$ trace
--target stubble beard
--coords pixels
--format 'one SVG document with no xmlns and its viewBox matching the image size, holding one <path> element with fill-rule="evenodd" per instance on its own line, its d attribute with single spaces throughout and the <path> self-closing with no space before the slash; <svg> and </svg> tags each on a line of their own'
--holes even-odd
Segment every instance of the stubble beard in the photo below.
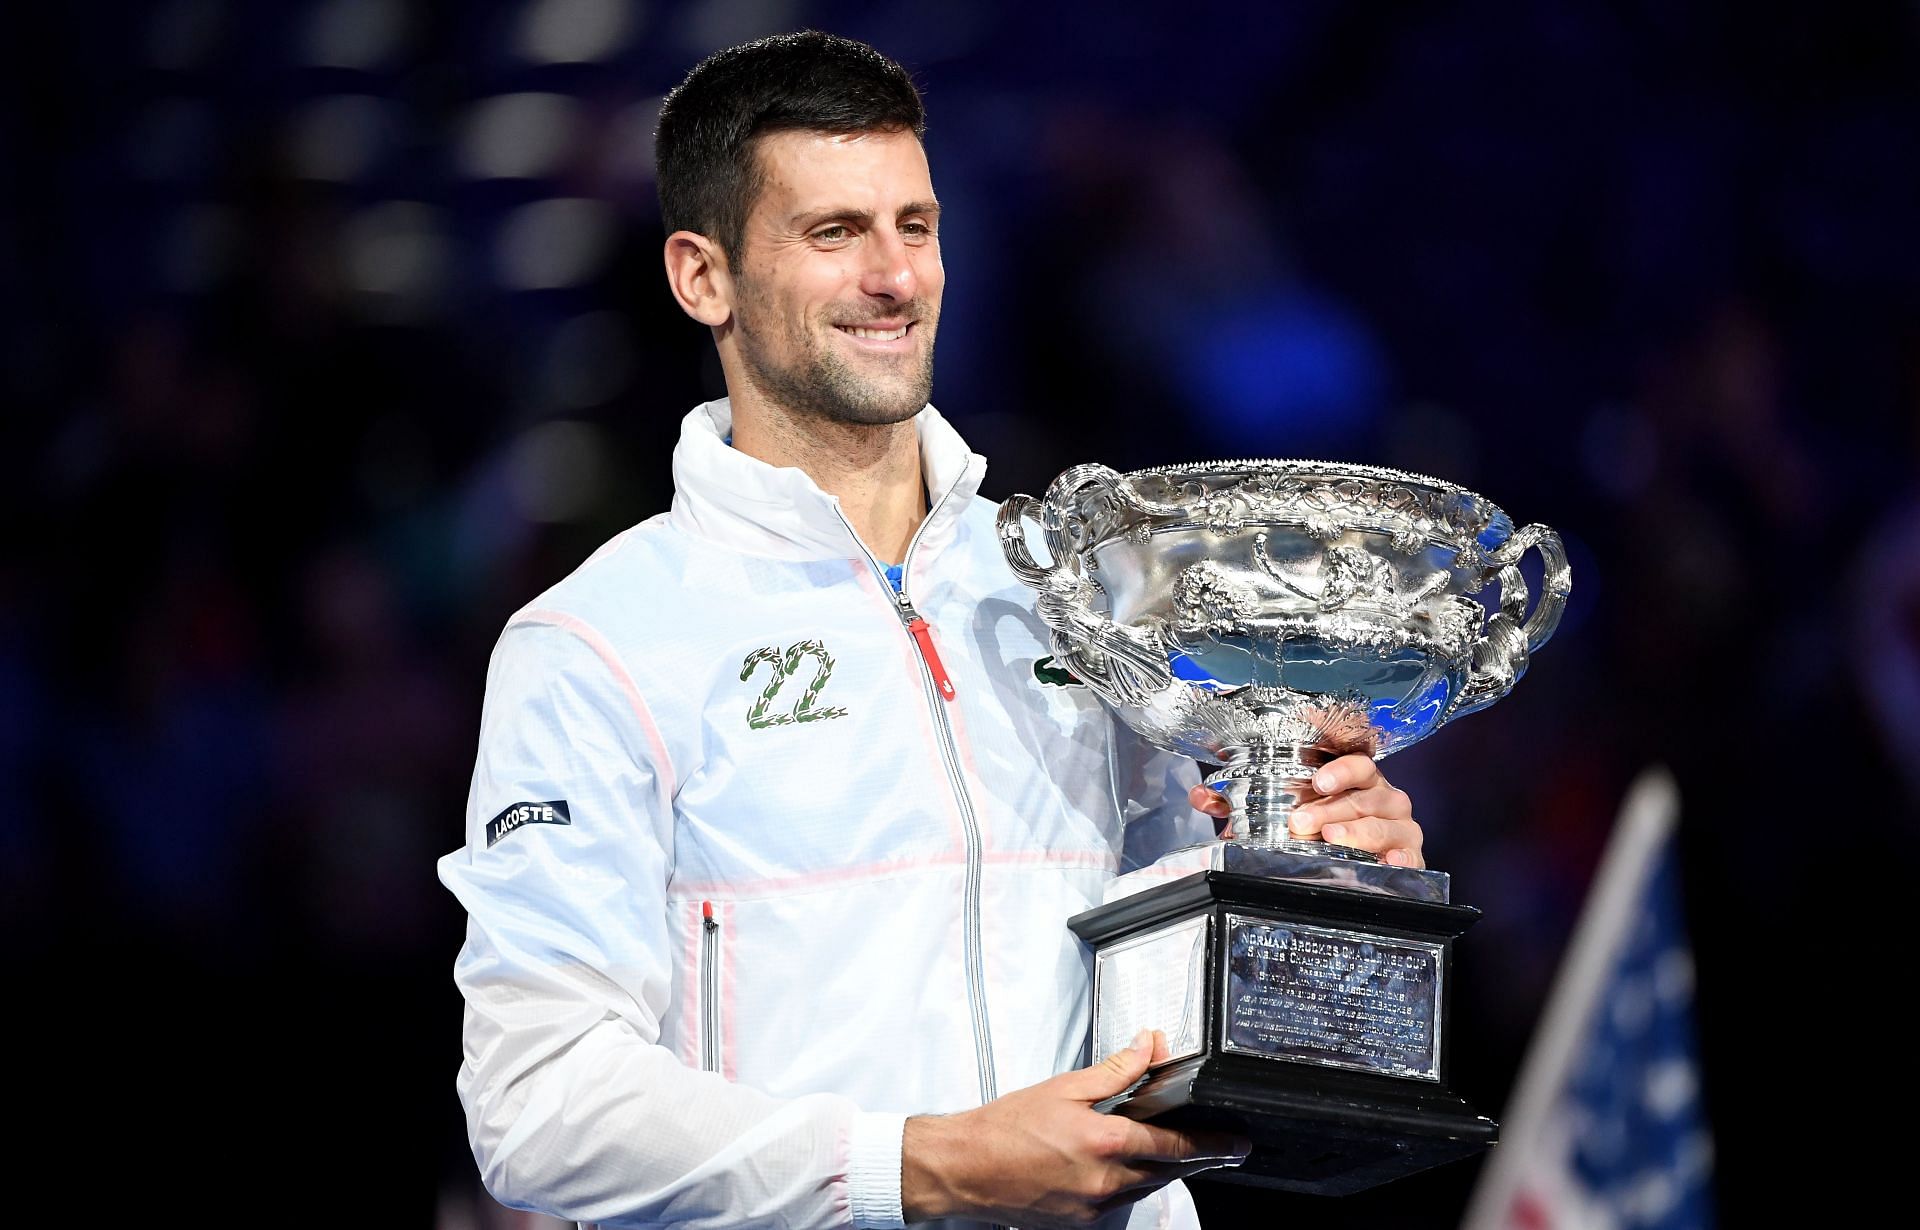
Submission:
<svg viewBox="0 0 1920 1230">
<path fill-rule="evenodd" d="M 938 312 L 923 307 L 911 313 L 914 333 L 925 329 L 929 340 L 920 348 L 917 367 L 903 384 L 861 376 L 839 355 L 829 350 L 821 335 L 810 330 L 806 321 L 790 321 L 784 328 L 790 349 L 801 357 L 797 361 L 782 365 L 769 353 L 761 334 L 743 321 L 739 336 L 741 360 L 747 376 L 768 400 L 796 415 L 847 424 L 873 426 L 896 424 L 911 418 L 927 405 L 931 394 L 933 350 L 931 340 Z M 749 286 L 746 298 L 755 305 L 751 315 L 765 321 L 775 315 Z"/>
</svg>

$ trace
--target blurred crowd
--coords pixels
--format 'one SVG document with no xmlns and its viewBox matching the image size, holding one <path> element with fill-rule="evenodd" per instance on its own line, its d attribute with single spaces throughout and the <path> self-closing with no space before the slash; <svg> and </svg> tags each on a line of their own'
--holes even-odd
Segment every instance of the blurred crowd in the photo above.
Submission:
<svg viewBox="0 0 1920 1230">
<path fill-rule="evenodd" d="M 14 463 L 0 493 L 0 916 L 33 1019 L 88 1057 L 54 1082 L 53 1122 L 144 1154 L 180 1099 L 200 1099 L 223 1131 L 223 1190 L 321 1197 L 398 1224 L 487 1225 L 454 1099 L 459 1004 L 448 974 L 464 924 L 432 861 L 458 845 L 487 655 L 504 618 L 620 529 L 665 508 L 679 417 L 720 387 L 709 344 L 665 294 L 650 167 L 658 98 L 707 50 L 806 24 L 869 40 L 913 69 L 926 95 L 949 281 L 934 400 L 990 462 L 987 495 L 1039 490 L 1067 464 L 1305 455 L 1392 464 L 1454 480 L 1568 537 L 1575 595 L 1559 634 L 1511 697 L 1385 766 L 1414 795 L 1432 860 L 1486 916 L 1458 949 L 1456 1087 L 1497 1116 L 1627 781 L 1655 761 L 1679 774 L 1705 1073 L 1729 1225 L 1786 1146 L 1745 1118 L 1755 1063 L 1773 1087 L 1814 1082 L 1772 1061 L 1770 985 L 1783 951 L 1821 941 L 1841 908 L 1805 848 L 1901 849 L 1920 810 L 1920 255 L 1920 17 L 1911 5 L 1300 3 L 1129 11 L 1110 5 L 829 6 L 785 0 L 174 1 L 13 7 L 0 36 L 0 441 Z M 1467 1164 L 1311 1214 L 1327 1225 L 1452 1226 L 1474 1172 Z"/>
</svg>

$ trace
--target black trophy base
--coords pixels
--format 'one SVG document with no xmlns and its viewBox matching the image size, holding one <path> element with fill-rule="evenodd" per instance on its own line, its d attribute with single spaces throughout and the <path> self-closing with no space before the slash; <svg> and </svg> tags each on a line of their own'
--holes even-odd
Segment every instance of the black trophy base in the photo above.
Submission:
<svg viewBox="0 0 1920 1230">
<path fill-rule="evenodd" d="M 1195 1179 L 1249 1184 L 1333 1196 L 1351 1194 L 1484 1150 L 1497 1140 L 1498 1127 L 1445 1085 L 1446 979 L 1453 940 L 1479 916 L 1470 908 L 1351 887 L 1332 887 L 1208 869 L 1076 915 L 1069 925 L 1097 953 L 1095 1038 L 1151 1027 L 1166 1030 L 1177 1057 L 1098 1108 L 1171 1127 L 1230 1131 L 1250 1138 L 1254 1149 L 1244 1164 L 1199 1172 Z M 1187 1003 L 1191 1019 L 1176 1032 L 1162 1005 Z M 1168 980 L 1140 989 L 1141 978 Z"/>
<path fill-rule="evenodd" d="M 1264 1061 L 1217 1056 L 1189 1059 L 1155 1071 L 1136 1089 L 1095 1107 L 1175 1128 L 1231 1131 L 1248 1136 L 1255 1147 L 1243 1165 L 1202 1171 L 1196 1179 L 1264 1186 L 1331 1196 L 1353 1194 L 1437 1165 L 1475 1155 L 1495 1142 L 1497 1126 L 1455 1095 L 1381 1097 L 1378 1092 L 1312 1073 L 1293 1073 L 1280 1081 L 1264 1070 Z"/>
</svg>

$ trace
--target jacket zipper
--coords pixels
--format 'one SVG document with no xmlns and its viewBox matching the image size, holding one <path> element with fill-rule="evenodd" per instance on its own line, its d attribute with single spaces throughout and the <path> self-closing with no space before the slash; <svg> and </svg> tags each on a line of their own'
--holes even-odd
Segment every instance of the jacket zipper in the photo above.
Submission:
<svg viewBox="0 0 1920 1230">
<path fill-rule="evenodd" d="M 912 606 L 903 585 L 921 534 L 953 491 L 953 487 L 936 502 L 911 539 L 902 566 L 902 589 L 894 592 L 884 569 L 866 548 L 843 515 L 839 514 L 885 592 L 893 593 L 895 614 L 918 650 L 923 668 L 922 687 L 938 734 L 944 769 L 960 812 L 966 848 L 966 870 L 963 894 L 963 951 L 974 1037 L 981 1099 L 984 1104 L 997 1096 L 997 1083 L 989 1033 L 982 958 L 981 889 L 981 842 L 976 815 L 960 769 L 956 740 L 944 705 L 955 697 L 955 688 L 933 645 L 930 625 Z"/>
<path fill-rule="evenodd" d="M 702 901 L 702 932 L 700 961 L 701 997 L 701 1066 L 705 1071 L 718 1072 L 720 1068 L 718 1007 L 719 989 L 718 948 L 720 928 L 711 901 Z"/>
</svg>

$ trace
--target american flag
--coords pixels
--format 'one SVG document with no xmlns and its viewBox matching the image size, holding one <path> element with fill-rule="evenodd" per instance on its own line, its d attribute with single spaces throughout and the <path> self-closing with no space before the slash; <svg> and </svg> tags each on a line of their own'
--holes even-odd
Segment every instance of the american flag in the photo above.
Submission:
<svg viewBox="0 0 1920 1230">
<path fill-rule="evenodd" d="M 1496 1147 L 1463 1220 L 1463 1230 L 1705 1230 L 1714 1224 L 1711 1196 L 1712 1143 L 1701 1100 L 1692 1017 L 1693 964 L 1682 912 L 1674 834 L 1679 808 L 1676 788 L 1665 771 L 1651 770 L 1637 781 L 1628 796 L 1523 1068 Z"/>
</svg>

